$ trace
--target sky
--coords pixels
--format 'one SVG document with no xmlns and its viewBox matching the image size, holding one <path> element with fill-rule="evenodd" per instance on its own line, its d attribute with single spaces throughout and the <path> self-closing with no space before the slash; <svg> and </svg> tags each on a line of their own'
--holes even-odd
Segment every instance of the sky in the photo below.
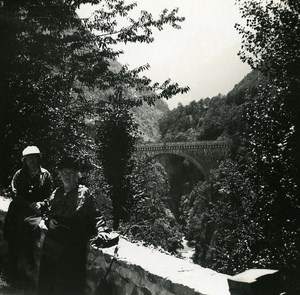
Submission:
<svg viewBox="0 0 300 295">
<path fill-rule="evenodd" d="M 167 103 L 170 109 L 176 108 L 179 102 L 186 106 L 193 100 L 197 101 L 202 98 L 210 97 L 220 94 L 226 94 L 251 70 L 249 66 L 241 62 L 237 54 L 241 46 L 241 37 L 234 27 L 235 22 L 241 23 L 238 7 L 234 5 L 235 0 L 137 0 L 138 7 L 134 10 L 146 10 L 157 17 L 164 8 L 172 9 L 179 7 L 179 16 L 184 16 L 185 20 L 181 25 L 181 30 L 167 27 L 162 31 L 154 30 L 154 42 L 150 44 L 128 44 L 121 47 L 125 53 L 117 60 L 123 64 L 127 64 L 131 69 L 149 63 L 150 69 L 143 73 L 154 82 L 162 82 L 169 78 L 181 86 L 190 86 L 190 91 L 185 94 L 180 94 L 168 100 Z M 78 11 L 79 17 L 88 17 L 96 7 L 87 4 Z M 135 1 L 124 1 L 130 3 Z"/>
</svg>

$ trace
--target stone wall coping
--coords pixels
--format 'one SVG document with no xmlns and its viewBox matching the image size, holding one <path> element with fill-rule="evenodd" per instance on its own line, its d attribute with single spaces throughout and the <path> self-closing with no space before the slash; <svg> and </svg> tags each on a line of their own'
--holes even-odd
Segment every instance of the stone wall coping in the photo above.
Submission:
<svg viewBox="0 0 300 295">
<path fill-rule="evenodd" d="M 231 280 L 237 281 L 239 282 L 252 283 L 256 281 L 260 278 L 264 276 L 273 274 L 278 272 L 278 270 L 266 269 L 250 269 L 231 277 Z"/>
<path fill-rule="evenodd" d="M 121 237 L 119 243 L 118 258 L 117 256 L 116 264 L 121 263 L 136 266 L 143 269 L 147 273 L 152 274 L 166 281 L 170 281 L 175 285 L 187 286 L 187 289 L 195 290 L 195 294 L 208 295 L 230 295 L 227 279 L 233 277 L 228 275 L 222 274 L 207 268 L 204 268 L 187 260 L 178 258 L 158 250 L 153 247 L 146 247 L 140 243 L 131 243 L 123 237 Z M 114 255 L 115 246 L 110 248 L 93 251 L 94 254 L 99 252 L 99 256 L 103 255 L 103 254 L 112 258 Z M 5 213 L 11 200 L 0 197 L 1 212 Z M 2 213 L 1 216 L 5 217 Z"/>
<path fill-rule="evenodd" d="M 147 247 L 136 243 L 132 243 L 121 237 L 119 243 L 118 257 L 116 263 L 121 262 L 121 261 L 127 264 L 136 265 L 148 272 L 171 282 L 185 286 L 195 290 L 195 294 L 216 295 L 230 295 L 227 279 L 232 277 L 231 276 L 219 273 L 210 269 L 201 267 L 186 260 L 178 258 L 160 251 L 156 249 Z M 103 253 L 112 256 L 116 247 L 112 247 L 107 249 L 102 249 Z"/>
</svg>

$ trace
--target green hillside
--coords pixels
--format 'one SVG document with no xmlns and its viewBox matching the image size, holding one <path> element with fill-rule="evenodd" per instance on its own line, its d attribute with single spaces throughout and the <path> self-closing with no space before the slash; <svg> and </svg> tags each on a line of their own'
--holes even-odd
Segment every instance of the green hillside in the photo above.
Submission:
<svg viewBox="0 0 300 295">
<path fill-rule="evenodd" d="M 210 140 L 214 140 L 231 139 L 237 135 L 243 133 L 246 124 L 243 119 L 244 115 L 244 107 L 248 100 L 255 96 L 258 86 L 265 83 L 264 79 L 258 72 L 254 71 L 245 76 L 227 95 L 218 95 L 211 98 L 204 98 L 197 101 L 192 101 L 188 106 L 179 105 L 178 107 L 164 115 L 159 122 L 159 127 L 161 134 L 162 141 L 187 141 Z"/>
<path fill-rule="evenodd" d="M 169 112 L 169 108 L 165 101 L 161 100 L 158 100 L 153 107 L 145 103 L 139 107 L 134 107 L 132 111 L 135 119 L 138 124 L 142 139 L 146 142 L 155 142 L 160 140 L 159 121 L 161 118 Z"/>
</svg>

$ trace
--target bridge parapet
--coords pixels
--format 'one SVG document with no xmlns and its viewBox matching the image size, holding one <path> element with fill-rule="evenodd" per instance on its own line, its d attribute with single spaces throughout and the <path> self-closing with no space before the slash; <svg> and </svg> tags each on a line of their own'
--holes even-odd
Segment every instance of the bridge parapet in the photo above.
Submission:
<svg viewBox="0 0 300 295">
<path fill-rule="evenodd" d="M 227 141 L 199 141 L 195 142 L 175 142 L 157 143 L 141 144 L 136 146 L 136 152 L 145 153 L 149 152 L 156 153 L 160 152 L 164 153 L 168 152 L 172 153 L 172 151 L 182 151 L 191 152 L 193 151 L 199 153 L 206 154 L 210 154 L 227 155 L 229 151 L 230 145 Z"/>
</svg>

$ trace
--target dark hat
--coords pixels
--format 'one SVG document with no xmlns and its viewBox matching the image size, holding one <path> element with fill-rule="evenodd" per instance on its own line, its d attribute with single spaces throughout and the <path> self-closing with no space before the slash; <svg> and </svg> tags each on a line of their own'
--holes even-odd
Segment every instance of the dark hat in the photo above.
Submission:
<svg viewBox="0 0 300 295">
<path fill-rule="evenodd" d="M 68 157 L 64 158 L 62 158 L 59 162 L 57 166 L 57 169 L 60 170 L 65 169 L 63 168 L 78 170 L 76 171 L 80 171 L 80 163 L 78 158 Z"/>
</svg>

